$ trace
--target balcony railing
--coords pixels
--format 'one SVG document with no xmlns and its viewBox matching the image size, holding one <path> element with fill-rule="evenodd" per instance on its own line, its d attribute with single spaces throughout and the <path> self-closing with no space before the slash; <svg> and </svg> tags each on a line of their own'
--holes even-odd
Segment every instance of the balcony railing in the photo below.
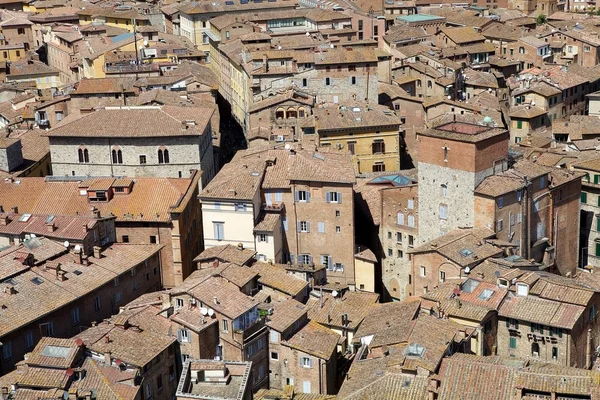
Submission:
<svg viewBox="0 0 600 400">
<path fill-rule="evenodd" d="M 249 327 L 244 330 L 240 330 L 234 331 L 234 340 L 239 343 L 244 343 L 247 339 L 251 337 L 257 333 L 261 330 L 265 328 L 265 318 L 260 318 L 253 324 Z"/>
</svg>

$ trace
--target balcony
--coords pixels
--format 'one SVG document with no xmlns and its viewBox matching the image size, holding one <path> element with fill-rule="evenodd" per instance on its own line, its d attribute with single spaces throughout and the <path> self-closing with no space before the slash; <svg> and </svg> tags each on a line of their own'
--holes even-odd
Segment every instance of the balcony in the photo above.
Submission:
<svg viewBox="0 0 600 400">
<path fill-rule="evenodd" d="M 239 343 L 243 343 L 251 337 L 260 332 L 261 330 L 266 329 L 265 320 L 264 318 L 260 318 L 253 324 L 249 327 L 244 330 L 237 330 L 233 332 L 234 340 Z"/>
<path fill-rule="evenodd" d="M 263 204 L 262 206 L 262 210 L 264 211 L 275 212 L 279 212 L 283 211 L 284 207 L 284 203 L 282 202 L 277 202 L 279 203 Z"/>
</svg>

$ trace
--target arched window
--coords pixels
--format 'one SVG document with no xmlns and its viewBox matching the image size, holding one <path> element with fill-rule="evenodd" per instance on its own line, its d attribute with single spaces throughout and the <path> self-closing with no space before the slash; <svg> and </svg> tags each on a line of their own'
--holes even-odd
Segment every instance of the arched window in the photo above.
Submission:
<svg viewBox="0 0 600 400">
<path fill-rule="evenodd" d="M 400 212 L 398 212 L 397 215 L 397 224 L 400 225 L 404 225 L 404 214 Z"/>
<path fill-rule="evenodd" d="M 276 119 L 281 119 L 285 118 L 285 110 L 282 108 L 278 108 L 275 115 Z"/>
<path fill-rule="evenodd" d="M 408 215 L 408 226 L 410 227 L 414 227 L 415 225 L 414 216 L 412 215 Z"/>
<path fill-rule="evenodd" d="M 427 83 L 427 88 L 432 88 L 432 81 L 428 80 Z"/>
<path fill-rule="evenodd" d="M 525 51 L 524 47 L 520 46 L 522 47 L 519 47 L 519 54 L 524 54 L 525 52 Z"/>
<path fill-rule="evenodd" d="M 539 343 L 535 342 L 533 342 L 531 346 L 531 350 L 533 358 L 534 357 L 539 357 L 540 352 L 540 348 Z"/>
<path fill-rule="evenodd" d="M 80 147 L 78 150 L 78 159 L 80 163 L 89 163 L 89 153 L 86 147 Z"/>
<path fill-rule="evenodd" d="M 306 115 L 305 109 L 302 107 L 301 106 L 298 110 L 298 117 L 300 118 L 304 118 Z"/>
<path fill-rule="evenodd" d="M 287 111 L 287 118 L 296 118 L 297 116 L 296 110 L 295 109 L 290 107 Z"/>
<path fill-rule="evenodd" d="M 114 146 L 111 153 L 112 159 L 112 163 L 115 164 L 123 164 L 123 160 L 121 148 Z"/>
<path fill-rule="evenodd" d="M 164 164 L 169 163 L 169 153 L 167 148 L 161 147 L 158 151 L 158 160 L 159 164 Z"/>
</svg>

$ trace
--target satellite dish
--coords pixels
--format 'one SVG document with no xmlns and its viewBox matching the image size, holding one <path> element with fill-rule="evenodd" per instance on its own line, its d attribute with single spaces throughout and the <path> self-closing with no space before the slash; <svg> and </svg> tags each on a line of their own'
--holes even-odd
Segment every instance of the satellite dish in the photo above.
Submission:
<svg viewBox="0 0 600 400">
<path fill-rule="evenodd" d="M 471 267 L 466 267 L 464 270 L 465 273 L 468 274 L 469 274 L 471 269 L 469 268 Z"/>
<path fill-rule="evenodd" d="M 335 46 L 332 42 L 332 44 L 330 44 L 330 48 L 333 48 L 331 49 L 335 48 Z"/>
<path fill-rule="evenodd" d="M 148 40 L 144 40 L 143 42 L 144 46 L 148 46 L 149 44 Z"/>
<path fill-rule="evenodd" d="M 81 251 L 81 247 L 78 243 L 74 248 L 75 252 L 77 252 Z"/>
<path fill-rule="evenodd" d="M 338 293 L 336 290 L 333 290 L 332 292 L 332 296 L 335 297 L 337 297 Z"/>
<path fill-rule="evenodd" d="M 214 310 L 212 309 L 208 309 L 208 314 L 211 318 L 214 314 Z"/>
<path fill-rule="evenodd" d="M 203 316 L 205 316 L 209 313 L 208 312 L 207 308 L 203 307 L 201 307 L 200 311 Z"/>
<path fill-rule="evenodd" d="M 67 248 L 68 248 L 70 244 L 69 241 L 65 241 L 63 244 L 64 247 Z"/>
<path fill-rule="evenodd" d="M 291 146 L 289 143 L 285 145 L 285 149 L 288 150 L 292 149 L 291 148 Z"/>
</svg>

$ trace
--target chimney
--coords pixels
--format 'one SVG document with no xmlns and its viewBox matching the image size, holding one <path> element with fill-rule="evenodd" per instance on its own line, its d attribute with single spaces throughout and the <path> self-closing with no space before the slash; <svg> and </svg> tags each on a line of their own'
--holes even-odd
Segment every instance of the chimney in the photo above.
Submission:
<svg viewBox="0 0 600 400">
<path fill-rule="evenodd" d="M 87 223 L 85 224 L 83 224 L 83 233 L 87 233 L 89 230 Z"/>
<path fill-rule="evenodd" d="M 11 221 L 11 220 L 9 216 L 4 214 L 0 218 L 0 225 L 4 226 L 8 225 Z"/>
<path fill-rule="evenodd" d="M 13 206 L 12 208 L 11 206 L 11 211 L 16 214 L 18 214 L 18 208 L 17 206 Z"/>
<path fill-rule="evenodd" d="M 102 248 L 99 246 L 94 246 L 93 250 L 95 259 L 99 259 L 103 257 L 102 256 L 101 252 Z"/>
<path fill-rule="evenodd" d="M 7 285 L 4 289 L 4 293 L 9 295 L 16 294 L 16 289 L 11 285 Z"/>
<path fill-rule="evenodd" d="M 81 249 L 79 250 L 74 252 L 74 263 L 79 264 L 83 264 L 83 253 Z"/>
<path fill-rule="evenodd" d="M 66 271 L 57 270 L 57 279 L 60 281 L 65 281 L 66 279 Z"/>
<path fill-rule="evenodd" d="M 168 293 L 163 293 L 161 294 L 162 308 L 163 310 L 167 309 L 171 307 L 171 301 L 170 294 Z"/>
<path fill-rule="evenodd" d="M 99 219 L 101 216 L 100 210 L 95 207 L 91 207 L 91 211 L 92 215 L 94 218 Z"/>
<path fill-rule="evenodd" d="M 104 360 L 105 364 L 110 365 L 111 365 L 111 353 L 112 352 L 108 351 L 104 353 Z M 105 336 L 104 338 L 104 342 L 107 343 L 111 342 L 110 341 L 109 336 Z"/>
<path fill-rule="evenodd" d="M 213 298 L 213 303 L 216 305 L 220 304 L 218 303 L 218 299 L 215 295 Z"/>
<path fill-rule="evenodd" d="M 237 247 L 239 251 L 240 250 L 243 250 L 244 248 L 244 247 L 242 243 L 238 243 Z"/>
<path fill-rule="evenodd" d="M 55 231 L 56 228 L 54 222 L 51 222 L 46 224 L 47 232 L 51 233 Z"/>
</svg>

